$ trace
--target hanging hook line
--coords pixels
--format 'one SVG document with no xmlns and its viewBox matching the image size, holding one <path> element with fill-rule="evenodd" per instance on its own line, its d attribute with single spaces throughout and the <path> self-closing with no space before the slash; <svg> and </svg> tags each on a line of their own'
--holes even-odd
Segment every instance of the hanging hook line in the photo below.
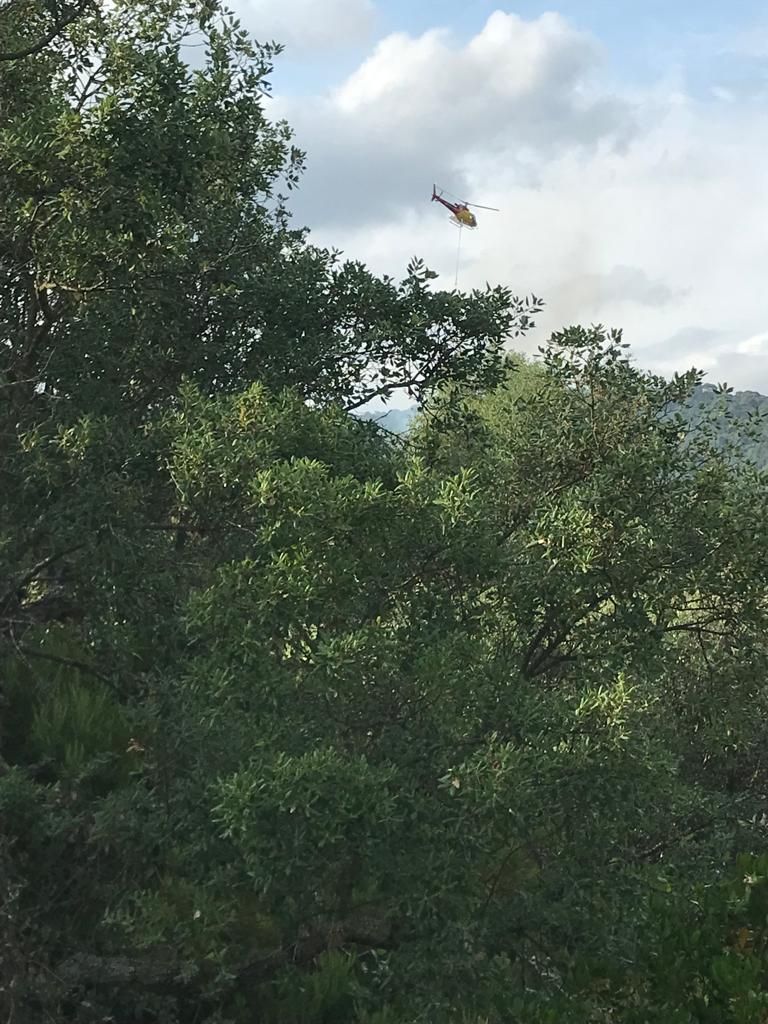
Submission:
<svg viewBox="0 0 768 1024">
<path fill-rule="evenodd" d="M 462 236 L 462 226 L 460 223 L 459 227 L 459 231 L 457 249 L 456 261 L 455 276 L 454 289 L 458 289 L 458 283 L 460 263 L 461 246 Z"/>
</svg>

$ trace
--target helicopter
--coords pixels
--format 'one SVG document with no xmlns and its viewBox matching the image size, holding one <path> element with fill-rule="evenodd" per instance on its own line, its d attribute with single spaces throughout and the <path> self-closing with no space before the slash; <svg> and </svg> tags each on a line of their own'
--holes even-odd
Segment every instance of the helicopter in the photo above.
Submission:
<svg viewBox="0 0 768 1024">
<path fill-rule="evenodd" d="M 451 221 L 460 227 L 467 227 L 473 229 L 477 227 L 477 219 L 470 209 L 470 207 L 487 210 L 499 213 L 498 209 L 464 201 L 451 202 L 442 197 L 445 190 L 441 189 L 438 191 L 437 186 L 433 184 L 433 190 L 431 200 L 439 202 L 449 210 L 452 214 Z"/>
</svg>

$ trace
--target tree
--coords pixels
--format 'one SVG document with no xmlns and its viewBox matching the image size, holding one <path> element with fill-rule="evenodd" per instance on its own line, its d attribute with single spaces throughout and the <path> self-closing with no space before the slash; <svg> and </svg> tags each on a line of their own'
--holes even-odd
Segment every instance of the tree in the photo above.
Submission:
<svg viewBox="0 0 768 1024">
<path fill-rule="evenodd" d="M 278 188 L 295 186 L 301 162 L 286 125 L 269 123 L 263 110 L 269 65 L 277 47 L 256 45 L 216 5 L 169 1 L 162 5 L 121 3 L 77 23 L 78 34 L 55 40 L 38 56 L 2 67 L 6 127 L 0 157 L 6 170 L 0 217 L 1 320 L 4 339 L 0 369 L 4 435 L 14 438 L 4 464 L 5 491 L 26 514 L 7 508 L 6 522 L 15 523 L 3 553 L 8 587 L 2 599 L 6 628 L 60 617 L 60 601 L 26 601 L 29 585 L 73 555 L 70 549 L 86 534 L 123 529 L 130 518 L 117 501 L 111 510 L 71 498 L 77 483 L 53 453 L 61 450 L 61 435 L 86 421 L 109 423 L 108 432 L 122 439 L 88 484 L 104 493 L 97 474 L 125 476 L 125 464 L 135 458 L 133 430 L 176 401 L 180 383 L 190 380 L 206 394 L 235 393 L 257 379 L 276 391 L 289 386 L 308 403 L 354 408 L 403 388 L 416 396 L 452 377 L 483 385 L 497 373 L 499 349 L 507 335 L 526 328 L 529 307 L 499 288 L 469 296 L 430 290 L 422 263 L 415 260 L 402 284 L 374 277 L 363 267 L 307 244 L 304 231 L 292 230 Z M 203 69 L 190 69 L 183 48 L 192 41 L 207 55 Z M 154 493 L 149 525 L 165 526 L 162 497 Z M 46 462 L 40 473 L 26 471 L 35 452 Z M 66 519 L 53 539 L 48 526 L 62 515 Z"/>
<path fill-rule="evenodd" d="M 430 273 L 415 259 L 400 285 L 309 244 L 304 232 L 291 229 L 279 189 L 295 186 L 301 161 L 285 125 L 271 125 L 263 111 L 269 66 L 277 47 L 255 45 L 217 5 L 169 1 L 162 4 L 117 3 L 85 10 L 66 25 L 60 8 L 50 35 L 46 5 L 18 5 L 3 23 L 2 50 L 16 58 L 0 64 L 4 130 L 0 145 L 4 184 L 0 198 L 0 380 L 3 436 L 0 631 L 4 700 L 2 801 L 13 889 L 3 911 L 14 962 L 43 965 L 6 987 L 15 1014 L 60 1010 L 61 984 L 76 991 L 90 957 L 113 949 L 124 955 L 126 929 L 109 922 L 138 886 L 164 869 L 172 807 L 163 801 L 164 826 L 148 832 L 149 877 L 99 830 L 115 800 L 139 801 L 123 822 L 139 825 L 142 800 L 154 820 L 156 798 L 172 799 L 175 743 L 163 755 L 145 744 L 167 695 L 156 686 L 181 671 L 190 638 L 187 606 L 253 543 L 247 526 L 251 482 L 239 476 L 293 460 L 311 483 L 316 450 L 347 488 L 360 479 L 365 493 L 397 478 L 397 457 L 372 429 L 349 419 L 346 411 L 402 388 L 419 397 L 446 380 L 483 388 L 498 375 L 502 342 L 525 327 L 536 303 L 521 303 L 501 288 L 467 296 L 433 290 Z M 211 429 L 212 452 L 229 432 L 237 480 L 225 484 L 210 466 L 211 505 L 200 504 L 198 473 L 207 462 L 205 430 Z M 113 1008 L 124 1000 L 119 973 L 98 971 Z M 191 40 L 205 52 L 205 68 L 196 71 L 184 59 Z M 33 15 L 29 46 L 19 36 L 21 13 Z"/>
<path fill-rule="evenodd" d="M 693 378 L 669 384 L 636 371 L 600 332 L 556 336 L 542 369 L 469 404 L 476 416 L 454 420 L 465 467 L 452 466 L 452 435 L 443 417 L 437 452 L 427 422 L 411 451 L 336 410 L 316 411 L 286 393 L 277 403 L 260 384 L 239 395 L 212 398 L 189 386 L 157 423 L 148 447 L 164 452 L 177 499 L 171 517 L 184 525 L 183 574 L 164 533 L 139 562 L 141 607 L 129 599 L 139 579 L 109 573 L 122 602 L 103 625 L 121 661 L 132 770 L 103 789 L 105 749 L 85 749 L 79 762 L 53 761 L 53 779 L 88 807 L 88 836 L 76 840 L 89 863 L 52 876 L 42 852 L 63 827 L 49 786 L 33 790 L 16 767 L 5 785 L 6 812 L 28 844 L 36 906 L 59 908 L 62 890 L 95 913 L 84 933 L 66 930 L 71 955 L 57 962 L 58 975 L 93 985 L 96 999 L 157 1005 L 157 990 L 183 1014 L 189 1004 L 276 1019 L 355 1019 L 386 1004 L 396 1020 L 449 1019 L 459 1010 L 493 1019 L 587 1019 L 587 1012 L 693 1013 L 702 990 L 652 987 L 654 943 L 682 942 L 679 908 L 729 861 L 730 851 L 760 841 L 761 779 L 742 772 L 735 790 L 711 763 L 719 738 L 701 726 L 722 713 L 721 684 L 742 730 L 731 745 L 736 763 L 764 742 L 762 716 L 749 715 L 760 695 L 763 579 L 753 557 L 762 544 L 764 493 L 749 471 L 732 466 L 709 438 L 684 435 L 679 419 L 659 415 L 692 385 Z M 688 924 L 701 937 L 678 958 L 679 978 L 698 971 L 724 1015 L 729 985 L 746 998 L 764 963 L 752 943 L 730 958 L 731 982 L 714 963 L 738 929 L 738 916 L 715 901 L 712 916 Z M 92 878 L 102 878 L 109 917 L 92 889 Z M 45 922 L 62 932 L 59 910 Z"/>
<path fill-rule="evenodd" d="M 96 6 L 95 0 L 80 0 L 70 3 L 59 3 L 55 0 L 42 4 L 31 4 L 23 0 L 6 0 L 0 7 L 0 17 L 2 21 L 3 39 L 9 40 L 9 47 L 0 52 L 0 62 L 19 61 L 39 53 L 62 36 L 71 25 Z"/>
<path fill-rule="evenodd" d="M 254 45 L 231 18 L 193 2 L 169 0 L 161 5 L 114 4 L 97 18 L 78 23 L 79 35 L 31 61 L 13 63 L 4 70 L 6 187 L 0 224 L 5 281 L 2 320 L 14 341 L 5 353 L 2 379 L 17 403 L 28 406 L 30 390 L 68 400 L 74 411 L 100 412 L 121 401 L 141 412 L 166 400 L 186 376 L 208 391 L 236 390 L 257 378 L 277 389 L 288 384 L 313 402 L 337 401 L 350 408 L 403 387 L 416 393 L 451 376 L 489 379 L 503 338 L 526 325 L 525 309 L 503 289 L 490 289 L 471 298 L 427 289 L 422 265 L 416 260 L 404 284 L 372 277 L 363 267 L 307 244 L 304 231 L 291 230 L 279 189 L 295 187 L 302 160 L 285 125 L 269 123 L 263 110 L 271 61 L 279 47 Z M 204 68 L 193 70 L 184 58 L 191 43 L 207 56 Z"/>
<path fill-rule="evenodd" d="M 0 66 L 8 128 L 0 137 L 4 176 L 0 220 L 3 429 L 0 637 L 2 696 L 0 991 L 9 1019 L 334 1022 L 667 1020 L 757 1022 L 763 1012 L 765 863 L 749 856 L 763 845 L 766 479 L 676 412 L 699 380 L 694 372 L 669 382 L 636 369 L 616 334 L 576 328 L 554 335 L 536 366 L 502 360 L 502 345 L 536 309 L 499 288 L 469 295 L 436 290 L 418 259 L 399 285 L 317 248 L 291 227 L 278 190 L 296 183 L 301 160 L 285 126 L 269 124 L 262 104 L 273 47 L 256 47 L 220 9 L 169 1 L 160 5 L 121 4 L 80 20 L 38 52 Z M 424 408 L 416 429 L 402 442 L 349 412 L 396 389 L 412 390 Z M 190 31 L 205 45 L 205 74 L 183 59 Z"/>
</svg>

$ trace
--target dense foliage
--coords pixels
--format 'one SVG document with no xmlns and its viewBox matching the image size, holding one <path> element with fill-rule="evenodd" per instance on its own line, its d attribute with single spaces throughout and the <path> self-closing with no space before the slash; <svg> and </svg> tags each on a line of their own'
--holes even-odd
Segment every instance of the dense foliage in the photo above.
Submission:
<svg viewBox="0 0 768 1024">
<path fill-rule="evenodd" d="M 761 469 L 768 468 L 768 397 L 756 391 L 736 391 L 726 384 L 698 383 L 684 401 L 672 407 L 666 414 L 681 413 L 688 427 L 701 428 L 704 424 L 723 450 L 728 449 L 730 456 L 749 461 Z M 388 431 L 402 435 L 410 429 L 418 412 L 418 407 L 410 402 L 407 406 L 395 408 L 378 406 L 361 414 Z"/>
<path fill-rule="evenodd" d="M 296 185 L 301 163 L 286 127 L 267 120 L 265 92 L 274 48 L 255 44 L 209 0 L 66 5 L 11 0 L 0 8 L 0 436 L 0 697 L 0 1005 L 7 1021 L 329 1024 L 631 1022 L 760 1024 L 768 1018 L 768 860 L 766 856 L 766 479 L 758 468 L 734 459 L 705 419 L 693 429 L 678 412 L 700 382 L 695 372 L 667 381 L 635 369 L 618 334 L 572 328 L 552 337 L 535 366 L 503 351 L 528 326 L 538 304 L 496 287 L 468 295 L 440 290 L 418 259 L 398 283 L 316 247 L 291 225 L 279 190 Z M 350 415 L 370 398 L 408 392 L 423 408 L 406 441 Z"/>
</svg>

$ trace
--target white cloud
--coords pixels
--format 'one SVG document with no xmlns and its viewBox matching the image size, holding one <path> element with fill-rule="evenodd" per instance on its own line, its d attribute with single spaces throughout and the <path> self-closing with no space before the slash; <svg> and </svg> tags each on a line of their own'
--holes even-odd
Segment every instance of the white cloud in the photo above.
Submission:
<svg viewBox="0 0 768 1024">
<path fill-rule="evenodd" d="M 339 47 L 367 40 L 373 28 L 375 12 L 372 0 L 232 0 L 232 6 L 245 28 L 261 41 L 273 40 L 295 51 L 333 50 Z"/>
<path fill-rule="evenodd" d="M 334 95 L 341 111 L 347 113 L 366 112 L 383 126 L 449 119 L 458 114 L 457 128 L 473 133 L 488 127 L 497 116 L 532 122 L 535 111 L 521 106 L 536 98 L 556 101 L 551 109 L 561 110 L 563 103 L 575 114 L 572 91 L 595 58 L 595 45 L 589 37 L 574 30 L 558 14 L 548 13 L 529 23 L 517 16 L 498 11 L 490 16 L 482 31 L 464 46 L 454 45 L 448 30 L 432 30 L 415 39 L 402 32 L 381 40 L 373 53 Z"/>
<path fill-rule="evenodd" d="M 529 21 L 497 11 L 476 36 L 463 44 L 441 29 L 416 37 L 398 33 L 381 41 L 357 70 L 329 94 L 275 106 L 297 129 L 298 143 L 308 150 L 308 171 L 294 206 L 299 220 L 313 226 L 316 240 L 339 247 L 383 272 L 398 273 L 415 252 L 442 274 L 440 284 L 453 286 L 458 234 L 429 198 L 432 180 L 469 199 L 501 208 L 500 214 L 479 212 L 480 229 L 462 234 L 461 287 L 500 281 L 519 293 L 534 292 L 548 301 L 533 347 L 552 329 L 576 322 L 622 326 L 640 362 L 663 372 L 694 364 L 740 387 L 768 388 L 768 346 L 762 347 L 768 325 L 763 272 L 768 258 L 768 109 L 736 93 L 695 101 L 686 93 L 684 72 L 676 69 L 654 88 L 620 94 L 600 83 L 601 53 L 596 41 L 554 13 Z"/>
<path fill-rule="evenodd" d="M 742 354 L 768 354 L 768 330 L 759 334 L 754 335 L 738 343 L 735 347 L 735 352 Z"/>
<path fill-rule="evenodd" d="M 512 14 L 495 13 L 477 36 L 462 46 L 445 30 L 433 30 L 415 38 L 401 32 L 387 37 L 346 81 L 326 96 L 277 103 L 276 111 L 296 127 L 298 143 L 309 152 L 309 169 L 296 205 L 298 216 L 316 223 L 320 210 L 322 221 L 353 224 L 370 217 L 396 215 L 402 206 L 415 203 L 434 180 L 449 179 L 451 191 L 464 191 L 472 165 L 480 155 L 497 154 L 516 167 L 519 177 L 536 178 L 540 163 L 572 148 L 621 147 L 633 133 L 632 108 L 621 99 L 595 93 L 589 76 L 600 55 L 593 40 L 553 13 L 528 22 Z"/>
</svg>

